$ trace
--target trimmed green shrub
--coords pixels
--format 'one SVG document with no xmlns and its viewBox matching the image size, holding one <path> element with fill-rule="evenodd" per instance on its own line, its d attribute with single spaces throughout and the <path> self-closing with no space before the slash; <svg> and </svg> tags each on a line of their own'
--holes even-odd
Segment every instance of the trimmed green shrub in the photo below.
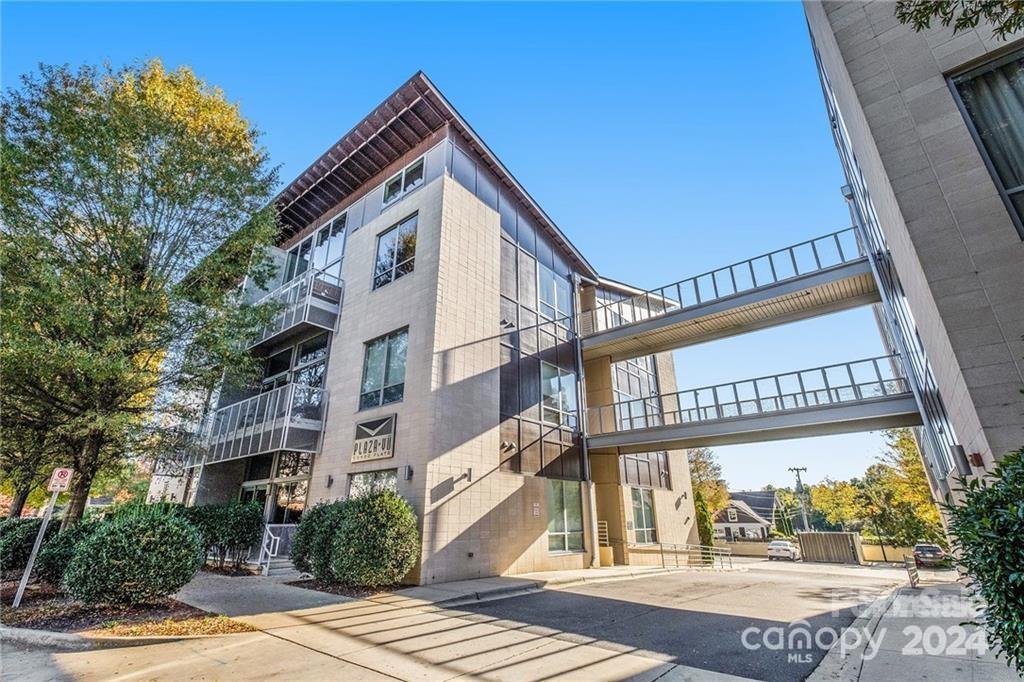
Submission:
<svg viewBox="0 0 1024 682">
<path fill-rule="evenodd" d="M 970 576 L 971 586 L 985 603 L 980 622 L 996 647 L 1019 673 L 1024 674 L 1024 448 L 1004 457 L 991 475 L 982 480 L 959 481 L 966 497 L 962 505 L 944 505 L 949 517 L 949 530 L 957 563 Z"/>
<path fill-rule="evenodd" d="M 63 576 L 65 590 L 73 597 L 90 603 L 133 604 L 150 602 L 170 595 L 185 585 L 196 573 L 203 561 L 203 545 L 199 531 L 177 515 L 165 513 L 163 515 L 151 514 L 126 515 L 100 524 L 90 536 L 79 544 Z"/>
<path fill-rule="evenodd" d="M 219 505 L 203 505 L 201 506 L 183 507 L 179 511 L 182 517 L 199 532 L 202 542 L 204 556 L 215 552 L 216 539 L 219 520 Z"/>
<path fill-rule="evenodd" d="M 27 564 L 33 546 L 42 522 L 40 518 L 8 518 L 0 526 L 0 567 L 3 571 L 22 570 Z M 51 519 L 44 538 L 44 543 L 56 533 L 60 525 L 60 519 Z"/>
<path fill-rule="evenodd" d="M 332 545 L 331 570 L 337 580 L 348 585 L 372 587 L 396 584 L 414 567 L 419 553 L 419 539 L 415 514 L 407 502 L 393 492 L 384 490 L 351 499 L 347 503 Z"/>
<path fill-rule="evenodd" d="M 335 581 L 331 569 L 331 558 L 335 536 L 339 530 L 342 518 L 347 507 L 348 501 L 338 501 L 318 504 L 304 512 L 293 540 L 290 557 L 293 564 L 299 571 L 306 572 L 323 581 Z"/>
<path fill-rule="evenodd" d="M 215 540 L 221 567 L 229 557 L 232 561 L 235 569 L 240 569 L 249 549 L 260 541 L 263 527 L 263 506 L 253 502 L 233 502 L 222 506 L 217 515 L 217 532 Z"/>
<path fill-rule="evenodd" d="M 38 554 L 34 570 L 39 579 L 50 584 L 60 586 L 66 568 L 70 563 L 79 544 L 93 533 L 99 526 L 101 522 L 95 521 L 81 521 L 69 528 L 58 533 L 47 541 Z"/>
</svg>

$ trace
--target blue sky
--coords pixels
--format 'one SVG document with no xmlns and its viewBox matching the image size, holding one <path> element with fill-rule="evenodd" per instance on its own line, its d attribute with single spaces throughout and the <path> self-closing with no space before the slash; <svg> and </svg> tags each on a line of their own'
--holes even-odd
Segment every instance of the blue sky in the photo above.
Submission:
<svg viewBox="0 0 1024 682">
<path fill-rule="evenodd" d="M 159 56 L 170 66 L 186 64 L 225 92 L 257 127 L 287 182 L 412 73 L 423 69 L 601 273 L 649 288 L 849 226 L 849 218 L 839 190 L 844 181 L 827 124 L 801 6 L 797 2 L 642 4 L 320 4 L 2 3 L 2 81 L 5 88 L 39 63 L 125 62 Z M 680 389 L 871 356 L 883 352 L 869 309 L 861 309 L 688 349 L 677 354 Z M 808 466 L 807 480 L 858 475 L 881 449 L 879 434 L 854 435 L 716 448 L 731 486 L 740 489 L 790 483 L 789 465 Z"/>
</svg>

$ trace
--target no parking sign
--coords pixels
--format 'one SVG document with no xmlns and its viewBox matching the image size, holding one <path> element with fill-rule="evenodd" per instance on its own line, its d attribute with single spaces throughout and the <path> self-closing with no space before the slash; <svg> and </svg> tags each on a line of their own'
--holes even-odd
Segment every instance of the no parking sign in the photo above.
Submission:
<svg viewBox="0 0 1024 682">
<path fill-rule="evenodd" d="M 51 492 L 64 492 L 69 489 L 71 480 L 74 472 L 71 468 L 55 468 L 48 485 L 47 490 Z"/>
</svg>

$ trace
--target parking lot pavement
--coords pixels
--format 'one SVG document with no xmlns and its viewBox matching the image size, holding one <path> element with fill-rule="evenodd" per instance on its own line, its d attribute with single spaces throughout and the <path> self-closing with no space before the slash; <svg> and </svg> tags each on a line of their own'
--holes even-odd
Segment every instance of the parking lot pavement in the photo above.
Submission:
<svg viewBox="0 0 1024 682">
<path fill-rule="evenodd" d="M 297 680 L 354 679 L 447 680 L 458 678 L 519 681 L 566 679 L 594 681 L 634 678 L 641 681 L 723 680 L 741 677 L 767 680 L 804 678 L 821 658 L 823 651 L 795 648 L 789 637 L 794 628 L 811 636 L 850 624 L 854 606 L 874 601 L 878 594 L 896 583 L 895 573 L 849 570 L 836 573 L 820 565 L 777 566 L 766 562 L 743 572 L 672 573 L 621 581 L 585 584 L 442 609 L 421 600 L 392 595 L 240 618 L 258 625 L 260 632 L 151 644 L 136 643 L 87 651 L 64 652 L 5 647 L 3 678 L 96 680 L 267 679 L 285 676 Z"/>
<path fill-rule="evenodd" d="M 803 679 L 820 662 L 832 640 L 865 606 L 907 578 L 905 572 L 798 563 L 785 565 L 766 561 L 750 562 L 746 573 L 685 573 L 661 575 L 629 581 L 581 586 L 459 607 L 481 617 L 501 619 L 509 625 L 522 624 L 547 630 L 550 636 L 567 641 L 586 641 L 592 645 L 715 672 L 763 680 Z M 813 644 L 803 649 L 806 634 Z"/>
</svg>

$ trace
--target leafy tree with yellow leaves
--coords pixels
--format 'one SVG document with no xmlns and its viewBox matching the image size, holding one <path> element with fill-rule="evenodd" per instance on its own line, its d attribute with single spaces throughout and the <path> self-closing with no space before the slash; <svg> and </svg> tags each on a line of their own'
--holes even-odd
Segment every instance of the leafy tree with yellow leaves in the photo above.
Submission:
<svg viewBox="0 0 1024 682">
<path fill-rule="evenodd" d="M 270 278 L 272 267 L 262 254 L 277 232 L 270 200 L 277 180 L 256 132 L 224 94 L 184 67 L 169 72 L 158 60 L 123 68 L 43 66 L 3 95 L 0 182 L 2 294 L 0 364 L 6 400 L 25 407 L 24 414 L 37 414 L 50 442 L 59 443 L 57 460 L 76 469 L 65 525 L 80 519 L 94 478 L 102 466 L 162 445 L 161 432 L 179 432 L 203 407 L 189 396 L 204 395 L 226 374 L 230 380 L 247 381 L 254 368 L 242 341 L 256 332 L 274 311 L 246 304 L 236 289 L 248 270 L 259 284 Z"/>
</svg>

